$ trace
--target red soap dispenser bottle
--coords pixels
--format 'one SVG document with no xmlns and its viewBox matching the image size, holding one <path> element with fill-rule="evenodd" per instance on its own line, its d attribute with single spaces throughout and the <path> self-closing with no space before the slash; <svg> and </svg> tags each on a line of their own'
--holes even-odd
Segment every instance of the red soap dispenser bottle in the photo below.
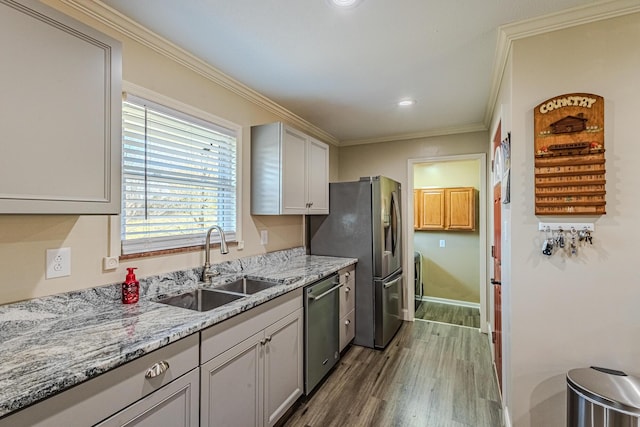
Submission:
<svg viewBox="0 0 640 427">
<path fill-rule="evenodd" d="M 138 302 L 139 298 L 139 282 L 136 278 L 134 270 L 138 268 L 127 268 L 128 272 L 125 282 L 122 285 L 122 303 L 127 304 L 133 304 Z"/>
</svg>

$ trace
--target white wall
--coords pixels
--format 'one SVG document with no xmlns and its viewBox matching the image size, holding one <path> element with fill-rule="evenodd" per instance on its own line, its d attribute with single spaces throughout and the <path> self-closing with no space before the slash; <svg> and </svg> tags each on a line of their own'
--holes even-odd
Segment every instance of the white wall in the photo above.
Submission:
<svg viewBox="0 0 640 427">
<path fill-rule="evenodd" d="M 565 426 L 565 374 L 572 368 L 596 365 L 619 369 L 639 376 L 640 337 L 640 287 L 638 283 L 636 243 L 640 237 L 636 221 L 640 207 L 638 195 L 640 146 L 638 139 L 640 49 L 640 14 L 634 14 L 515 41 L 512 51 L 511 101 L 512 160 L 512 177 L 509 233 L 511 242 L 509 291 L 510 359 L 508 365 L 510 387 L 507 396 L 512 422 L 517 426 Z M 575 221 L 586 219 L 595 222 L 594 245 L 579 250 L 578 256 L 570 257 L 557 254 L 549 258 L 541 254 L 542 234 L 536 230 L 538 221 L 567 221 L 567 217 L 534 216 L 534 198 L 533 107 L 550 97 L 575 92 L 589 92 L 605 97 L 605 127 L 607 214 L 601 217 L 569 218 Z"/>
<path fill-rule="evenodd" d="M 136 266 L 141 277 L 198 266 L 203 263 L 204 255 L 202 250 L 180 254 L 159 256 L 125 261 L 114 271 L 103 271 L 101 263 L 104 256 L 109 255 L 110 245 L 118 247 L 119 219 L 112 222 L 108 216 L 50 216 L 0 215 L 0 304 L 35 297 L 118 282 L 124 279 L 125 267 Z M 232 244 L 230 254 L 222 256 L 216 249 L 211 252 L 213 263 L 303 245 L 302 216 L 250 216 L 249 209 L 250 126 L 280 120 L 276 115 L 147 47 L 105 26 L 66 6 L 59 0 L 47 0 L 46 3 L 123 42 L 123 77 L 126 81 L 153 91 L 242 126 L 241 150 L 242 185 L 241 216 L 244 250 L 240 251 Z M 44 280 L 46 248 L 70 247 L 72 276 L 68 277 Z M 330 147 L 330 177 L 337 178 L 337 147 Z M 263 228 L 269 231 L 269 245 L 260 245 L 260 232 Z"/>
</svg>

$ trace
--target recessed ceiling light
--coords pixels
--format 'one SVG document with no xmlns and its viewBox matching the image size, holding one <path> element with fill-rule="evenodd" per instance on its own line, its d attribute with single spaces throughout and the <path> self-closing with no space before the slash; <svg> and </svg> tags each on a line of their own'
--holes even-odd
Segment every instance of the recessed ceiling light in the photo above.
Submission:
<svg viewBox="0 0 640 427">
<path fill-rule="evenodd" d="M 400 100 L 397 104 L 399 106 L 405 107 L 406 106 L 411 106 L 416 104 L 416 101 L 412 99 L 402 99 L 404 100 Z"/>
<path fill-rule="evenodd" d="M 337 7 L 344 8 L 349 8 L 357 6 L 362 0 L 329 0 L 330 4 L 331 4 Z"/>
</svg>

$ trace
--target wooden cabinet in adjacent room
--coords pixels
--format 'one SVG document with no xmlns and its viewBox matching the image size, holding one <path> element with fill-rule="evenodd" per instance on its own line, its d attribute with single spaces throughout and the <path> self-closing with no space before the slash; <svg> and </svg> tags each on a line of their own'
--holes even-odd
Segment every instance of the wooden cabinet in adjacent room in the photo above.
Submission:
<svg viewBox="0 0 640 427">
<path fill-rule="evenodd" d="M 453 188 L 440 188 L 418 189 L 414 190 L 414 229 L 423 231 L 436 230 L 441 231 L 445 230 L 452 231 L 474 231 L 476 227 L 476 197 L 477 191 L 472 187 L 455 187 Z"/>
</svg>

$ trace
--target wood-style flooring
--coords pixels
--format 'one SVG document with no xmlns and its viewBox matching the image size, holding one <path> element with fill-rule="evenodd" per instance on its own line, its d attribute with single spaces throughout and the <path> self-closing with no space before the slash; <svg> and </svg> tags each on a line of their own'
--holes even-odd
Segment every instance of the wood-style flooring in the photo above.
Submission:
<svg viewBox="0 0 640 427">
<path fill-rule="evenodd" d="M 419 322 L 405 322 L 396 336 L 384 351 L 352 346 L 343 356 L 333 372 L 311 397 L 303 399 L 283 425 L 289 427 L 369 426 L 436 427 L 502 427 L 502 410 L 487 336 L 474 329 L 437 323 Z"/>
<path fill-rule="evenodd" d="M 435 321 L 439 322 L 476 328 L 480 328 L 480 313 L 478 308 L 475 308 L 435 302 L 429 301 L 423 301 L 415 314 L 415 319 Z"/>
</svg>

